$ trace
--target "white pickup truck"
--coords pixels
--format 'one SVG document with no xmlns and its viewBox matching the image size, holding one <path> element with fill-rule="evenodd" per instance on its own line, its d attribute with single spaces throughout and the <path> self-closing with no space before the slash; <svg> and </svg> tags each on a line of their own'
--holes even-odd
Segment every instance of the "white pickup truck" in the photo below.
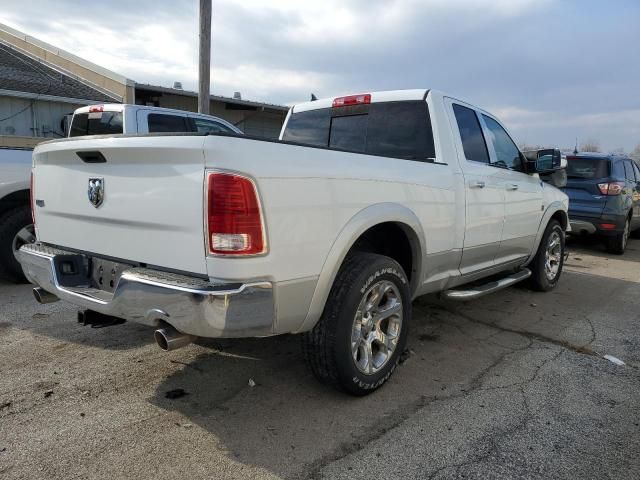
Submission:
<svg viewBox="0 0 640 480">
<path fill-rule="evenodd" d="M 84 320 L 97 321 L 106 315 L 154 326 L 157 343 L 166 351 L 183 346 L 198 337 L 255 337 L 302 332 L 305 357 L 317 378 L 358 396 L 372 391 L 389 379 L 407 342 L 412 298 L 436 291 L 448 299 L 470 300 L 528 278 L 535 290 L 546 291 L 555 287 L 562 272 L 568 203 L 566 194 L 540 180 L 539 174 L 561 168 L 559 150 L 544 150 L 532 159 L 524 157 L 500 122 L 487 112 L 433 90 L 408 90 L 355 95 L 300 104 L 291 109 L 278 142 L 227 134 L 80 137 L 40 144 L 34 152 L 34 208 L 38 243 L 22 247 L 19 254 L 26 275 L 36 286 L 34 294 L 41 303 L 63 299 L 84 308 Z"/>
</svg>

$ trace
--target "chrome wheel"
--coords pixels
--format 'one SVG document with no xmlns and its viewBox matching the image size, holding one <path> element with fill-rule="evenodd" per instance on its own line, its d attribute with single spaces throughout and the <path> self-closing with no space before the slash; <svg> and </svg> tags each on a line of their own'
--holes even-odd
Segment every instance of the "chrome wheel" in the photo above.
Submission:
<svg viewBox="0 0 640 480">
<path fill-rule="evenodd" d="M 20 230 L 14 237 L 12 245 L 14 256 L 18 260 L 17 256 L 17 252 L 23 245 L 35 243 L 36 239 L 34 225 L 30 224 Z"/>
<path fill-rule="evenodd" d="M 403 316 L 403 310 L 401 296 L 397 287 L 391 281 L 380 281 L 369 288 L 363 296 L 358 307 L 353 324 L 351 342 L 352 356 L 358 370 L 366 375 L 371 375 L 376 373 L 385 366 L 395 351 L 401 332 Z"/>
<path fill-rule="evenodd" d="M 554 230 L 551 233 L 549 237 L 545 254 L 545 272 L 546 276 L 549 281 L 554 281 L 558 273 L 562 258 L 562 241 L 560 233 Z"/>
</svg>

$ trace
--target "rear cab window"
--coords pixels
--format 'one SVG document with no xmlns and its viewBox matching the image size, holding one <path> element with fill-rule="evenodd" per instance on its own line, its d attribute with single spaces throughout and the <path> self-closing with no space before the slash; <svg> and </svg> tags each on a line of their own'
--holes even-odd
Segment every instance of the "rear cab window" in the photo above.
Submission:
<svg viewBox="0 0 640 480">
<path fill-rule="evenodd" d="M 430 118 L 426 101 L 394 101 L 319 109 L 293 113 L 290 118 L 283 134 L 284 141 L 351 152 L 395 158 L 431 162 L 435 162 L 435 149 Z"/>
<path fill-rule="evenodd" d="M 95 111 L 97 112 L 78 113 L 74 114 L 68 136 L 73 137 L 91 135 L 123 134 L 123 117 L 122 112 L 108 111 Z"/>
</svg>

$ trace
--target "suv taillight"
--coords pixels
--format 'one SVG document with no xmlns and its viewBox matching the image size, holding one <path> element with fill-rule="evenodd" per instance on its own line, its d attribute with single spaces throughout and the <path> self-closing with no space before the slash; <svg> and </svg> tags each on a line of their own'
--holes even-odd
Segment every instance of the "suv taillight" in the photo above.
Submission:
<svg viewBox="0 0 640 480">
<path fill-rule="evenodd" d="M 621 194 L 623 189 L 625 188 L 625 182 L 611 182 L 607 183 L 603 183 L 597 184 L 601 194 L 604 195 L 613 196 Z"/>
<path fill-rule="evenodd" d="M 251 179 L 238 174 L 215 172 L 209 172 L 206 179 L 207 185 L 207 191 L 206 212 L 208 244 L 209 253 L 219 255 L 254 255 L 264 253 L 266 249 L 266 244 L 263 225 L 261 207 L 256 187 Z"/>
</svg>

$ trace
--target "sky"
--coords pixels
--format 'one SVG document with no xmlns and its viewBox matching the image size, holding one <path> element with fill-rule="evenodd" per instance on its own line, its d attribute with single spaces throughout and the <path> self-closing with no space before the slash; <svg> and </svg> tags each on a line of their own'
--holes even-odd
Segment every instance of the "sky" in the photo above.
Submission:
<svg viewBox="0 0 640 480">
<path fill-rule="evenodd" d="M 239 90 L 245 99 L 290 105 L 308 100 L 312 91 L 319 97 L 332 97 L 350 93 L 411 88 L 433 88 L 487 109 L 501 119 L 519 143 L 570 148 L 577 142 L 597 141 L 604 151 L 622 148 L 628 152 L 640 143 L 640 0 L 314 0 L 213 0 L 212 93 L 228 96 Z M 197 89 L 198 0 L 108 0 L 104 1 L 40 0 L 0 0 L 0 21 L 141 83 L 170 86 L 177 80 L 188 90 Z"/>
</svg>

